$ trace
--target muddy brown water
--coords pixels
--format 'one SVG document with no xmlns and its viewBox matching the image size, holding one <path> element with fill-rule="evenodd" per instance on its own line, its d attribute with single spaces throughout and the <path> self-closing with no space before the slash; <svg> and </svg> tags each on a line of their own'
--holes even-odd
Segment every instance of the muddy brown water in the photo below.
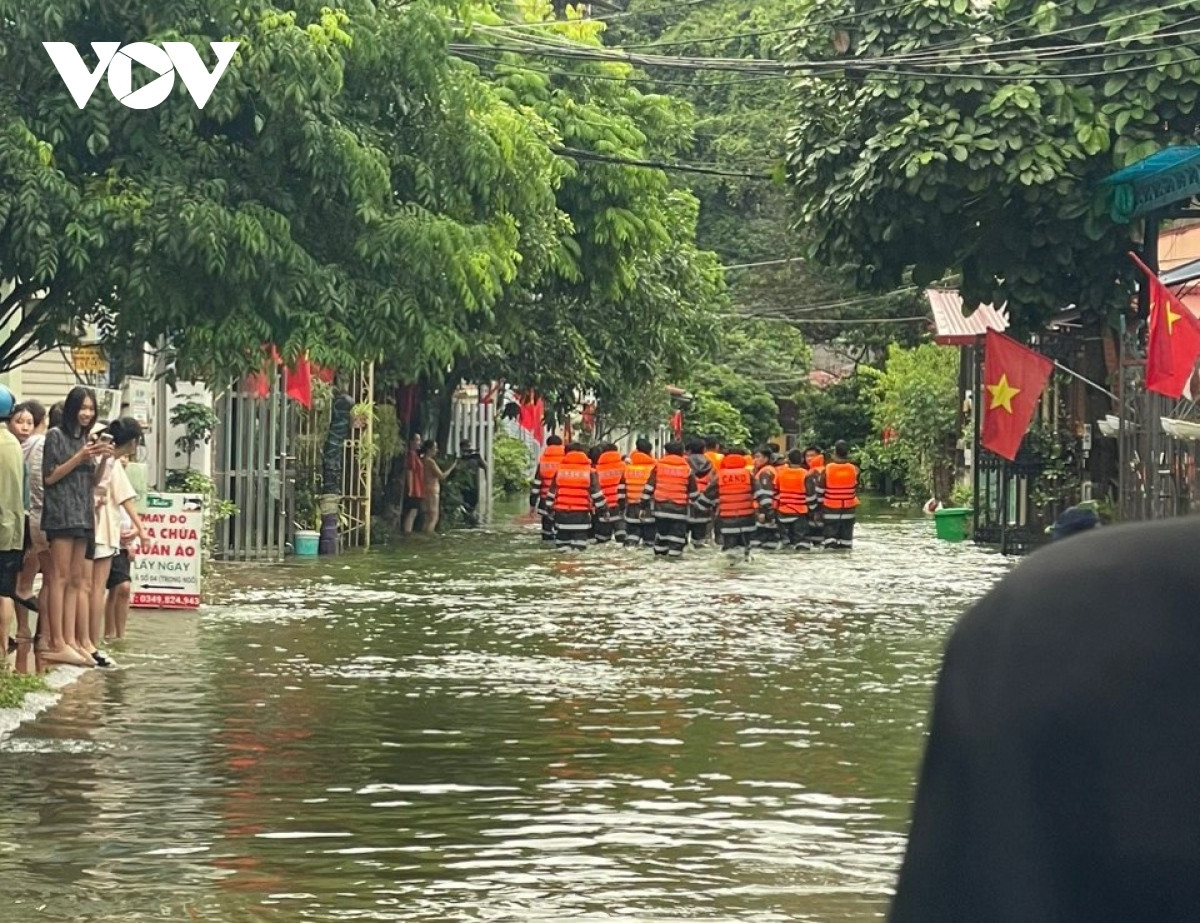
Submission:
<svg viewBox="0 0 1200 923">
<path fill-rule="evenodd" d="M 536 533 L 507 525 L 319 563 L 230 573 L 240 588 L 232 602 L 189 615 L 135 615 L 115 672 L 86 674 L 50 709 L 0 742 L 0 875 L 6 886 L 0 921 L 524 921 L 740 921 L 873 921 L 883 914 L 900 856 L 932 682 L 944 636 L 958 615 L 1003 573 L 1009 564 L 972 547 L 936 542 L 929 521 L 883 516 L 861 524 L 855 552 L 765 557 L 732 570 L 710 553 L 668 564 L 612 548 L 564 558 L 540 548 Z"/>
</svg>

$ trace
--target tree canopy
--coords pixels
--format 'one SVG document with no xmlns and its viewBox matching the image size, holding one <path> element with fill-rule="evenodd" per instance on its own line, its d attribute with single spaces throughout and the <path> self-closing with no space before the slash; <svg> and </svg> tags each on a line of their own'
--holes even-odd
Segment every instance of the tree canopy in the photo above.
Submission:
<svg viewBox="0 0 1200 923">
<path fill-rule="evenodd" d="M 846 0 L 813 6 L 800 20 L 791 49 L 794 59 L 816 62 L 796 84 L 788 163 L 800 212 L 820 258 L 828 264 L 856 263 L 861 283 L 877 287 L 896 286 L 910 270 L 918 286 L 957 272 L 967 304 L 1008 302 L 1016 329 L 1038 329 L 1052 312 L 1074 303 L 1097 321 L 1128 300 L 1119 279 L 1128 273 L 1129 228 L 1111 223 L 1097 187 L 1101 178 L 1171 142 L 1190 140 L 1196 130 L 1200 61 L 1187 27 L 1195 18 L 1190 4 L 1153 5 L 1131 0 L 1082 0 L 1067 4 L 1030 0 L 949 0 L 865 7 Z M 840 55 L 830 40 L 830 21 L 841 19 L 846 52 Z"/>
<path fill-rule="evenodd" d="M 484 2 L 377 4 L 352 0 L 340 12 L 303 0 L 285 12 L 264 3 L 81 5 L 63 0 L 33 6 L 0 0 L 0 153 L 0 278 L 19 282 L 0 307 L 0 368 L 8 367 L 31 347 L 63 340 L 80 322 L 98 322 L 109 344 L 171 338 L 185 372 L 216 377 L 256 367 L 267 342 L 340 366 L 383 357 L 396 378 L 443 377 L 457 368 L 547 390 L 552 401 L 581 390 L 647 381 L 691 356 L 722 289 L 715 258 L 695 246 L 696 202 L 657 170 L 609 162 L 664 152 L 688 134 L 687 113 L 616 78 L 587 84 L 490 59 L 486 65 L 450 46 L 499 16 Z M 209 41 L 239 41 L 237 53 L 203 111 L 179 88 L 155 110 L 130 111 L 101 89 L 80 112 L 46 55 L 26 52 L 48 39 L 74 41 L 92 65 L 88 41 L 99 34 L 191 43 L 210 62 Z M 503 7 L 534 23 L 553 16 L 549 3 L 525 0 Z M 588 39 L 590 26 L 574 24 L 575 38 Z"/>
</svg>

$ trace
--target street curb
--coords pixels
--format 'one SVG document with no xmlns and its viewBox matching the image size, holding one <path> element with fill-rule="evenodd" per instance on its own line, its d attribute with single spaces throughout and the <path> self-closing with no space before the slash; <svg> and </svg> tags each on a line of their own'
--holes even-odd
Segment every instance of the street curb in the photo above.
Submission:
<svg viewBox="0 0 1200 923">
<path fill-rule="evenodd" d="M 87 668 L 65 665 L 58 665 L 42 676 L 49 690 L 27 693 L 19 706 L 11 708 L 0 709 L 0 740 L 8 737 L 23 724 L 33 719 L 59 701 L 62 690 L 92 670 Z"/>
</svg>

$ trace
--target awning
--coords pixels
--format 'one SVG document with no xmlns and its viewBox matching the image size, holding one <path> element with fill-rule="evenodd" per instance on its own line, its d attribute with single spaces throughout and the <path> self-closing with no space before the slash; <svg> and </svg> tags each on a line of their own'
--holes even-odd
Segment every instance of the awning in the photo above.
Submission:
<svg viewBox="0 0 1200 923">
<path fill-rule="evenodd" d="M 1200 145 L 1181 145 L 1166 148 L 1120 170 L 1101 181 L 1101 185 L 1111 187 L 1110 214 L 1117 223 L 1126 223 L 1137 217 L 1189 200 L 1200 191 Z"/>
<path fill-rule="evenodd" d="M 935 342 L 941 345 L 963 346 L 972 345 L 990 329 L 1002 332 L 1009 326 L 1007 311 L 1003 306 L 998 309 L 989 304 L 980 306 L 969 316 L 963 316 L 963 300 L 957 291 L 937 289 L 930 289 L 925 292 L 932 311 L 935 330 Z"/>
</svg>

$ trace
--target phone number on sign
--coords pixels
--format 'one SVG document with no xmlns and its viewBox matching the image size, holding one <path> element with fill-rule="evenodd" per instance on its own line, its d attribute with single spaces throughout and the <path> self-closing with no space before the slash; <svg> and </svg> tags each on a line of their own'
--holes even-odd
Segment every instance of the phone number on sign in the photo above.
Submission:
<svg viewBox="0 0 1200 923">
<path fill-rule="evenodd" d="M 200 594 L 182 594 L 138 592 L 134 594 L 131 603 L 135 608 L 197 608 L 200 604 Z"/>
</svg>

